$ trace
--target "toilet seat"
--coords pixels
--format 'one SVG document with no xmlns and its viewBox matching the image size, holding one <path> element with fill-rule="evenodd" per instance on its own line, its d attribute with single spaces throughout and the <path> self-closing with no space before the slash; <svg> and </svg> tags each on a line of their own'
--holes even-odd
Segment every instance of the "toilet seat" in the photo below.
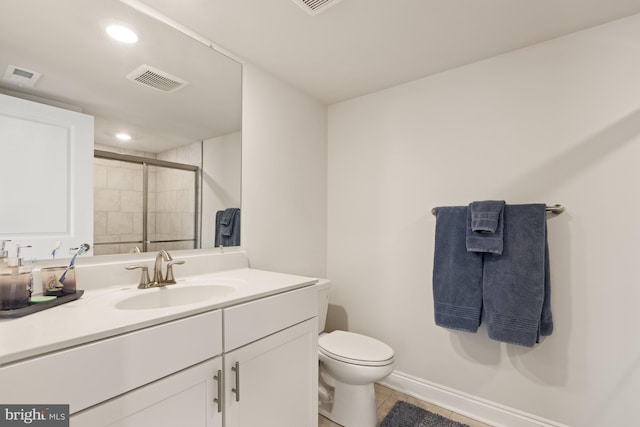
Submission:
<svg viewBox="0 0 640 427">
<path fill-rule="evenodd" d="M 330 333 L 321 335 L 318 342 L 319 351 L 326 356 L 332 359 L 351 364 L 367 366 L 384 366 L 393 363 L 394 355 L 393 349 L 384 343 L 373 338 L 363 335 L 351 332 L 341 331 L 334 331 Z"/>
</svg>

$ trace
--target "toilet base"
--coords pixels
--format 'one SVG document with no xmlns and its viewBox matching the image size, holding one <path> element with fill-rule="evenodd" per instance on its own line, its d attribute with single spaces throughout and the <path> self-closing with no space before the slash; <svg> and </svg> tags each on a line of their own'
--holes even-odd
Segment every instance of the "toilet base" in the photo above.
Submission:
<svg viewBox="0 0 640 427">
<path fill-rule="evenodd" d="M 332 401 L 321 404 L 319 408 L 319 413 L 332 421 L 345 427 L 375 427 L 377 424 L 377 417 L 375 396 L 375 392 L 373 383 L 362 385 L 354 385 L 343 383 L 332 377 L 330 381 Z"/>
</svg>

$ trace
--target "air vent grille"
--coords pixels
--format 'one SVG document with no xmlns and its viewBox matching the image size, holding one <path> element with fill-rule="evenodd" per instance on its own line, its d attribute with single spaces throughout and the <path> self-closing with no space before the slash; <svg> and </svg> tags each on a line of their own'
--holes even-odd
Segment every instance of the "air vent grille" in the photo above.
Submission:
<svg viewBox="0 0 640 427">
<path fill-rule="evenodd" d="M 20 86 L 26 86 L 33 87 L 41 76 L 41 73 L 36 72 L 28 69 L 9 65 L 6 70 L 3 78 L 8 81 L 18 84 Z"/>
<path fill-rule="evenodd" d="M 140 84 L 165 92 L 174 92 L 188 85 L 188 82 L 184 80 L 165 72 L 146 65 L 142 65 L 128 75 L 127 78 Z"/>
<path fill-rule="evenodd" d="M 318 14 L 324 11 L 330 7 L 340 2 L 342 0 L 292 0 L 297 4 L 309 13 L 309 14 L 314 15 Z"/>
</svg>

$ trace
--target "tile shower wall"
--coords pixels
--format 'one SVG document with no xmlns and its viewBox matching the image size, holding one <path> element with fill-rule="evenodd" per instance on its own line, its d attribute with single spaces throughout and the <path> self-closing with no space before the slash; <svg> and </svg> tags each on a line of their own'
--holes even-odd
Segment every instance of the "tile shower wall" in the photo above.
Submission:
<svg viewBox="0 0 640 427">
<path fill-rule="evenodd" d="M 103 159 L 95 159 L 94 180 L 94 243 L 109 242 L 141 241 L 143 234 L 143 173 L 141 165 L 126 162 Z M 150 167 L 148 191 L 148 240 L 167 240 L 193 238 L 194 232 L 195 197 L 193 172 L 174 170 L 164 168 Z M 128 150 L 116 150 L 112 147 L 103 147 L 96 145 L 96 149 L 151 158 L 191 164 L 199 166 L 200 160 L 200 143 L 196 143 L 156 155 Z M 94 254 L 99 255 L 131 252 L 137 246 L 142 249 L 141 244 L 129 243 L 115 243 L 107 245 L 95 245 Z M 193 242 L 172 243 L 151 245 L 147 250 L 193 248 Z"/>
</svg>

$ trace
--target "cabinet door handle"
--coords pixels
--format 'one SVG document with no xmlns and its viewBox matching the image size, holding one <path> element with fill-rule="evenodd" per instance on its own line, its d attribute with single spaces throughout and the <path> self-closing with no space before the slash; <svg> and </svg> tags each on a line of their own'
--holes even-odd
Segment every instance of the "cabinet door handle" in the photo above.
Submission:
<svg viewBox="0 0 640 427">
<path fill-rule="evenodd" d="M 238 402 L 240 401 L 240 371 L 239 362 L 235 362 L 235 365 L 230 369 L 235 372 L 235 388 L 232 388 L 232 392 L 236 394 L 235 400 Z"/>
<path fill-rule="evenodd" d="M 212 378 L 217 382 L 217 397 L 213 399 L 213 402 L 217 404 L 217 411 L 218 413 L 222 412 L 222 405 L 221 407 L 222 402 L 221 395 L 222 391 L 221 370 L 218 370 L 216 375 Z"/>
</svg>

